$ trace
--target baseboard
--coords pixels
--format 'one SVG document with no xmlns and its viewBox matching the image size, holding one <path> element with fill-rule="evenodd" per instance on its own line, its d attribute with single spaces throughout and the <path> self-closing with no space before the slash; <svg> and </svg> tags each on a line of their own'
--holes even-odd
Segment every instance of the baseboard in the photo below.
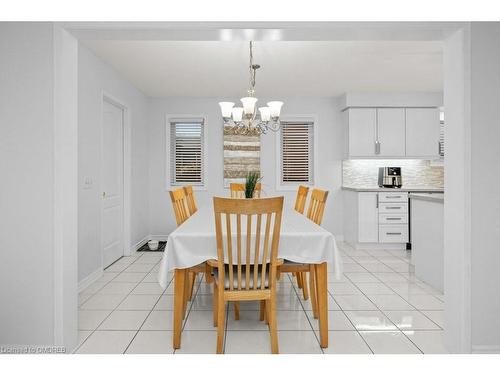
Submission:
<svg viewBox="0 0 500 375">
<path fill-rule="evenodd" d="M 148 235 L 147 235 L 139 241 L 134 245 L 131 248 L 131 252 L 133 253 L 135 252 L 150 240 L 150 236 Z"/>
<path fill-rule="evenodd" d="M 151 240 L 166 241 L 167 241 L 168 237 L 168 235 L 160 234 L 162 235 L 149 235 L 149 237 Z"/>
<path fill-rule="evenodd" d="M 334 235 L 336 242 L 344 242 L 344 236 L 342 235 Z"/>
<path fill-rule="evenodd" d="M 100 278 L 103 274 L 103 270 L 101 269 L 97 269 L 89 275 L 80 281 L 78 283 L 78 291 L 79 293 L 89 286 L 91 284 Z"/>
<path fill-rule="evenodd" d="M 405 250 L 406 248 L 406 244 L 394 243 L 352 243 L 348 241 L 347 243 L 355 249 L 358 250 Z"/>
<path fill-rule="evenodd" d="M 473 345 L 472 348 L 472 353 L 475 354 L 499 354 L 500 352 L 500 345 Z"/>
</svg>

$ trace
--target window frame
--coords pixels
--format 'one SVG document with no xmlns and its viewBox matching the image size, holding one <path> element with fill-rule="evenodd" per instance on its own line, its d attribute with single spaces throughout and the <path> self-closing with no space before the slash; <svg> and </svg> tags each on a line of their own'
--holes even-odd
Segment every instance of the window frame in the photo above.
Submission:
<svg viewBox="0 0 500 375">
<path fill-rule="evenodd" d="M 173 114 L 167 114 L 165 120 L 165 143 L 164 147 L 165 153 L 165 191 L 167 191 L 188 185 L 185 183 L 172 183 L 172 167 L 171 169 L 172 154 L 171 145 L 172 147 L 171 130 L 172 124 L 180 122 L 179 120 L 188 122 L 191 121 L 202 120 L 202 125 L 203 129 L 202 136 L 202 169 L 201 167 L 202 182 L 200 185 L 192 184 L 194 191 L 207 191 L 208 174 L 206 172 L 206 167 L 208 164 L 208 149 L 207 134 L 206 130 L 208 121 L 207 116 L 203 115 Z"/>
<path fill-rule="evenodd" d="M 276 167 L 275 171 L 276 179 L 276 191 L 295 191 L 299 185 L 310 186 L 310 187 L 314 186 L 318 176 L 317 172 L 318 150 L 318 121 L 316 115 L 295 115 L 291 116 L 285 116 L 280 119 L 281 123 L 285 124 L 288 122 L 297 122 L 312 123 L 312 148 L 311 152 L 312 162 L 310 181 L 308 183 L 302 182 L 282 182 L 282 147 L 281 143 L 282 129 L 281 129 L 275 133 L 276 155 Z"/>
</svg>

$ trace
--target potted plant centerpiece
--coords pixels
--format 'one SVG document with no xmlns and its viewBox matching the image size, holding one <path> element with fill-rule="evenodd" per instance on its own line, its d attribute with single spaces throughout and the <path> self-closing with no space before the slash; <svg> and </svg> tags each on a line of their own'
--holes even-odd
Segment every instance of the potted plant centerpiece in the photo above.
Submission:
<svg viewBox="0 0 500 375">
<path fill-rule="evenodd" d="M 246 178 L 245 187 L 245 198 L 253 198 L 254 196 L 256 186 L 260 179 L 260 175 L 259 172 L 254 171 L 250 171 L 247 176 Z"/>
</svg>

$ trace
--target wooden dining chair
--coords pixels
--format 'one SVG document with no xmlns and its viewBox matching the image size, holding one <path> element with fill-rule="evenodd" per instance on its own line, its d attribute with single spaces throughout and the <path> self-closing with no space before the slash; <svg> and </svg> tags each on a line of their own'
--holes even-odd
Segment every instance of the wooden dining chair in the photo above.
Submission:
<svg viewBox="0 0 500 375">
<path fill-rule="evenodd" d="M 184 223 L 192 214 L 189 208 L 188 198 L 186 194 L 185 189 L 181 187 L 173 191 L 169 191 L 177 225 L 178 226 Z M 207 265 L 203 264 L 190 268 L 188 271 L 188 280 L 186 284 L 186 297 L 183 303 L 184 305 L 184 314 L 187 306 L 187 301 L 192 299 L 193 292 L 196 279 L 197 275 L 202 272 L 208 275 Z M 210 277 L 207 275 L 207 281 L 210 281 Z M 193 201 L 194 203 L 194 196 Z"/>
<path fill-rule="evenodd" d="M 290 262 L 285 261 L 285 262 L 280 268 L 280 272 L 287 272 L 296 273 L 298 286 L 302 289 L 304 299 L 307 300 L 311 295 L 311 303 L 313 310 L 313 315 L 316 319 L 318 313 L 317 304 L 317 297 L 315 277 L 315 273 L 312 272 L 313 266 L 309 264 L 306 264 Z M 310 200 L 306 217 L 318 225 L 321 225 L 324 213 L 324 211 L 328 195 L 328 191 L 317 189 L 313 189 Z M 309 274 L 309 289 L 307 283 L 307 274 Z"/>
<path fill-rule="evenodd" d="M 190 215 L 193 215 L 197 210 L 193 188 L 191 185 L 186 185 L 188 186 L 184 186 L 184 190 L 186 197 L 187 204 Z"/>
<path fill-rule="evenodd" d="M 245 197 L 245 184 L 241 183 L 230 183 L 230 186 L 231 198 L 235 198 L 244 199 Z M 261 194 L 261 183 L 257 183 L 255 187 L 253 198 L 260 198 Z"/>
<path fill-rule="evenodd" d="M 277 330 L 276 311 L 276 274 L 278 265 L 282 263 L 277 257 L 280 235 L 283 204 L 283 197 L 241 200 L 214 197 L 214 205 L 217 251 L 217 259 L 208 261 L 214 269 L 214 289 L 213 304 L 214 324 L 217 328 L 217 353 L 222 353 L 224 337 L 225 305 L 227 301 L 247 301 L 256 300 L 260 301 L 262 310 L 261 321 L 265 316 L 269 326 L 272 353 L 279 353 Z"/>
<path fill-rule="evenodd" d="M 297 191 L 295 205 L 294 209 L 298 212 L 302 214 L 304 213 L 305 205 L 306 205 L 306 201 L 309 189 L 309 187 L 300 185 Z"/>
</svg>

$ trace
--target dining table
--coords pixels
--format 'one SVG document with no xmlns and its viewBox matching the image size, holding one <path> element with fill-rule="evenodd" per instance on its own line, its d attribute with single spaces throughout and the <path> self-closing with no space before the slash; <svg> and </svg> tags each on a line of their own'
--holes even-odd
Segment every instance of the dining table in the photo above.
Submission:
<svg viewBox="0 0 500 375">
<path fill-rule="evenodd" d="M 217 253 L 215 227 L 215 218 L 213 204 L 203 206 L 169 235 L 158 273 L 158 280 L 163 290 L 167 287 L 171 277 L 170 271 L 174 271 L 174 289 L 173 346 L 176 349 L 180 348 L 181 340 L 182 323 L 184 318 L 186 289 L 188 272 L 194 269 L 201 270 L 207 260 L 217 259 Z M 292 262 L 312 265 L 316 276 L 317 300 L 320 337 L 320 346 L 324 348 L 328 347 L 328 279 L 329 269 L 334 278 L 340 279 L 342 274 L 342 264 L 334 235 L 305 216 L 286 206 L 283 210 L 278 253 L 278 258 Z"/>
</svg>

